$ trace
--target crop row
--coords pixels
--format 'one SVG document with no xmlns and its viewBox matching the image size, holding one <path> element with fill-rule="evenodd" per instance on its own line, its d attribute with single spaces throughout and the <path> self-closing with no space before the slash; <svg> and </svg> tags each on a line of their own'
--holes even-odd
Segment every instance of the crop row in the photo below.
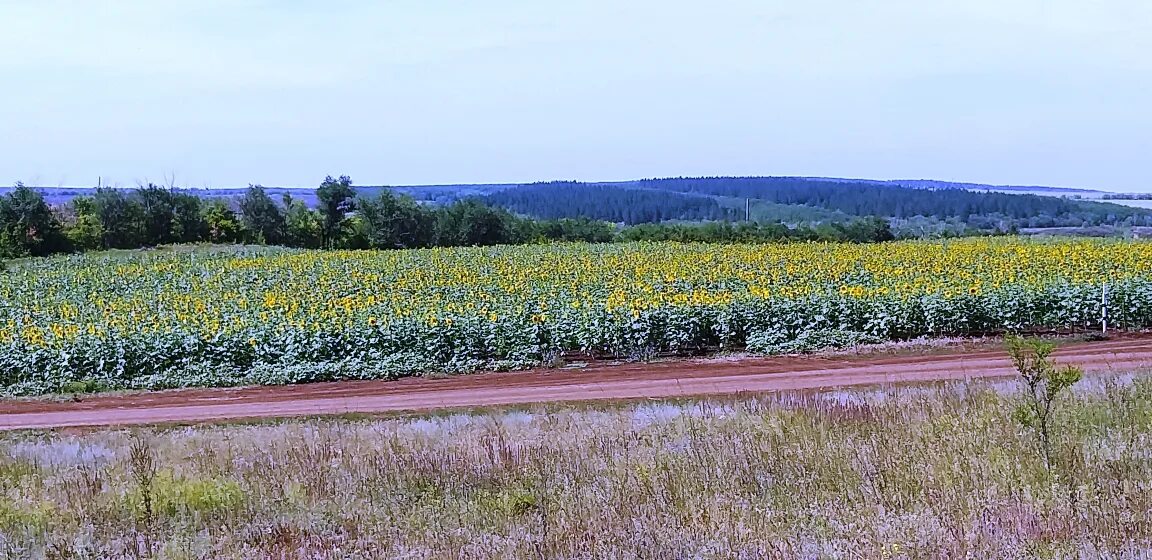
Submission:
<svg viewBox="0 0 1152 560">
<path fill-rule="evenodd" d="M 814 331 L 844 331 L 882 340 L 1038 328 L 1096 328 L 1103 313 L 1102 286 L 1107 283 L 1110 322 L 1123 328 L 1152 326 L 1152 244 L 1130 241 L 1061 240 L 1045 242 L 1000 238 L 936 242 L 903 242 L 872 245 L 825 244 L 729 245 L 650 243 L 607 245 L 580 244 L 397 251 L 320 251 L 152 252 L 64 257 L 21 262 L 0 275 L 0 385 L 7 394 L 45 393 L 78 387 L 135 388 L 280 383 L 359 378 L 384 378 L 440 371 L 519 368 L 549 362 L 568 352 L 642 358 L 658 353 L 740 348 L 763 340 L 788 341 Z"/>
</svg>

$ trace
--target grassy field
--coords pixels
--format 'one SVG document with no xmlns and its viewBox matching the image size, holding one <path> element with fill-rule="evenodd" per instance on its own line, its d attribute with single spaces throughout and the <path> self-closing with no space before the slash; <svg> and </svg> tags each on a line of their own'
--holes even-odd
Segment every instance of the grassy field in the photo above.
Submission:
<svg viewBox="0 0 1152 560">
<path fill-rule="evenodd" d="M 743 349 L 770 354 L 917 336 L 965 335 L 1029 328 L 1096 329 L 1101 318 L 1101 284 L 1110 284 L 1109 317 L 1116 328 L 1152 326 L 1152 243 L 1071 239 L 1043 241 L 998 238 L 860 245 L 811 243 L 756 245 L 648 243 L 600 245 L 580 244 L 394 251 L 313 251 L 250 249 L 146 251 L 22 261 L 0 275 L 0 393 L 11 395 L 190 386 L 293 383 L 518 368 L 553 362 L 565 353 L 644 359 L 658 354 Z"/>
<path fill-rule="evenodd" d="M 1014 385 L 956 385 L 937 388 L 623 405 L 606 408 L 544 408 L 390 419 L 352 419 L 78 433 L 25 433 L 0 435 L 0 558 L 827 558 L 1136 558 L 1152 547 L 1152 381 L 1130 377 L 1086 380 L 1059 410 L 1053 470 L 1047 471 L 1032 438 L 1015 419 Z"/>
</svg>

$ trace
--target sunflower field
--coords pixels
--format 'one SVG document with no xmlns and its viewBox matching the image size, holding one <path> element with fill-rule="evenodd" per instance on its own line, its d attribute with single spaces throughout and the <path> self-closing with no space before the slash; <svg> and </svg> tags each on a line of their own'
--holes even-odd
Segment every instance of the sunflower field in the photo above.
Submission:
<svg viewBox="0 0 1152 560">
<path fill-rule="evenodd" d="M 818 243 L 739 245 L 655 243 L 550 245 L 386 251 L 325 251 L 242 249 L 231 251 L 157 251 L 112 255 L 93 254 L 22 261 L 0 273 L 0 391 L 12 395 L 75 390 L 288 383 L 344 379 L 387 378 L 424 373 L 518 368 L 547 363 L 569 353 L 639 359 L 667 352 L 685 353 L 784 344 L 817 333 L 854 333 L 870 341 L 930 335 L 959 335 L 1039 328 L 1079 329 L 1100 328 L 1102 286 L 1107 283 L 1109 323 L 1125 328 L 1152 326 L 1152 244 L 1136 241 L 986 238 L 859 245 Z"/>
</svg>

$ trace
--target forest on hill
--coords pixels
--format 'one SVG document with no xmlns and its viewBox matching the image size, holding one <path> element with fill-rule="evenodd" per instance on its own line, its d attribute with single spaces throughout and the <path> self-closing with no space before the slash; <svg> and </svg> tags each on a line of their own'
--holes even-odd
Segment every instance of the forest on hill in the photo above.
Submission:
<svg viewBox="0 0 1152 560">
<path fill-rule="evenodd" d="M 1108 203 L 1049 196 L 976 191 L 954 188 L 916 188 L 890 183 L 781 177 L 709 177 L 654 179 L 617 183 L 550 182 L 505 189 L 484 196 L 485 201 L 523 215 L 547 218 L 581 217 L 631 224 L 677 220 L 744 220 L 746 210 L 756 209 L 751 218 L 760 221 L 813 222 L 869 216 L 902 219 L 921 217 L 944 221 L 952 219 L 978 230 L 1017 227 L 1073 227 L 1106 225 L 1129 226 L 1152 225 L 1152 212 Z"/>
<path fill-rule="evenodd" d="M 840 223 L 863 217 L 886 217 L 894 224 L 914 222 L 921 231 L 980 232 L 1004 231 L 1016 228 L 1152 226 L 1152 211 L 1098 200 L 1079 199 L 1080 194 L 1099 191 L 1045 187 L 1014 187 L 922 180 L 879 181 L 875 180 L 796 177 L 684 177 L 612 182 L 553 181 L 523 184 L 479 184 L 351 187 L 359 198 L 370 198 L 384 191 L 407 196 L 423 205 L 446 206 L 465 199 L 475 199 L 535 220 L 584 219 L 627 225 L 669 222 L 744 221 L 787 224 L 791 226 Z M 72 199 L 96 196 L 96 189 L 83 187 L 36 188 L 52 207 L 66 207 Z M 246 195 L 246 188 L 198 189 L 167 189 L 209 201 L 215 200 L 234 201 Z M 268 187 L 265 192 L 278 200 L 287 196 L 313 209 L 320 203 L 311 188 Z M 8 187 L 0 187 L 0 195 L 12 190 Z M 1012 191 L 1027 188 L 1030 193 Z"/>
<path fill-rule="evenodd" d="M 258 187 L 196 191 L 147 185 L 134 189 L 102 188 L 35 189 L 21 185 L 0 190 L 0 258 L 46 255 L 51 253 L 203 242 L 269 244 L 308 248 L 407 248 L 575 241 L 602 242 L 657 240 L 715 242 L 832 241 L 871 242 L 891 239 L 1012 233 L 1027 228 L 1063 228 L 1082 231 L 1152 226 L 1152 210 L 1060 197 L 975 191 L 950 187 L 913 188 L 892 182 L 776 177 L 650 179 L 613 183 L 546 182 L 522 185 L 450 185 L 415 187 L 359 187 L 343 176 L 327 179 L 315 190 Z"/>
</svg>

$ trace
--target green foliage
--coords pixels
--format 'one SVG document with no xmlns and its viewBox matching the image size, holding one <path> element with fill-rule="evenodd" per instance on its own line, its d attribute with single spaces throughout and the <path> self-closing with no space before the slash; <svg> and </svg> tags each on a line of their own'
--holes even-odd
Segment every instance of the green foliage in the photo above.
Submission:
<svg viewBox="0 0 1152 560">
<path fill-rule="evenodd" d="M 541 241 L 548 241 L 605 243 L 617 241 L 616 228 L 610 223 L 590 219 L 585 217 L 579 218 L 568 218 L 546 221 L 540 221 L 535 224 L 537 239 Z"/>
<path fill-rule="evenodd" d="M 367 246 L 373 248 L 408 248 L 427 247 L 435 244 L 436 222 L 434 213 L 423 208 L 408 196 L 397 195 L 388 190 L 382 190 L 372 197 L 361 198 L 357 204 L 360 228 Z"/>
<path fill-rule="evenodd" d="M 97 380 L 110 390 L 388 378 L 432 372 L 519 368 L 550 362 L 566 353 L 641 358 L 659 354 L 748 348 L 756 352 L 804 352 L 907 337 L 968 335 L 1034 327 L 1073 328 L 1099 321 L 1099 277 L 1115 278 L 1109 312 L 1119 326 L 1135 329 L 1152 325 L 1152 243 L 1076 241 L 1040 244 L 1007 237 L 930 243 L 717 245 L 665 243 L 540 245 L 386 251 L 319 251 L 255 249 L 152 251 L 39 259 L 18 264 L 20 272 L 0 275 L 0 390 L 11 395 L 62 391 L 68 382 Z"/>
<path fill-rule="evenodd" d="M 14 189 L 6 195 L 0 196 L 0 258 L 10 258 L 30 256 L 40 256 L 68 250 L 67 239 L 63 234 L 60 224 L 40 193 L 18 182 Z"/>
<path fill-rule="evenodd" d="M 343 234 L 348 215 L 355 207 L 355 192 L 352 188 L 351 179 L 347 176 L 340 176 L 337 180 L 328 175 L 316 191 L 321 219 L 321 246 L 327 248 L 335 248 L 337 242 Z"/>
<path fill-rule="evenodd" d="M 258 185 L 253 185 L 235 203 L 241 227 L 237 229 L 225 209 L 202 200 L 194 192 L 148 184 L 132 190 L 102 188 L 46 212 L 41 195 L 21 185 L 0 199 L 0 258 L 44 255 L 72 250 L 127 249 L 182 243 L 215 241 L 338 249 L 436 247 L 583 241 L 589 242 L 654 241 L 729 243 L 762 243 L 783 241 L 880 242 L 897 238 L 1011 234 L 1021 226 L 1110 224 L 1114 227 L 1152 224 L 1152 213 L 1144 210 L 1053 198 L 966 192 L 958 189 L 928 190 L 898 185 L 786 178 L 686 178 L 605 184 L 555 182 L 508 188 L 492 185 L 475 188 L 437 187 L 435 196 L 422 195 L 428 206 L 403 193 L 421 193 L 420 188 L 354 187 L 349 176 L 328 177 L 316 188 L 318 207 L 313 209 L 287 195 L 279 205 Z"/>
<path fill-rule="evenodd" d="M 744 220 L 747 203 L 753 218 L 791 222 L 845 223 L 852 217 L 876 216 L 901 219 L 928 217 L 938 221 L 959 220 L 973 229 L 1006 231 L 1013 227 L 1039 227 L 1101 225 L 1152 225 L 1152 211 L 1109 204 L 1046 196 L 971 191 L 963 188 L 920 188 L 895 182 L 832 180 L 790 177 L 700 177 L 655 179 L 612 183 L 549 182 L 503 189 L 487 195 L 484 200 L 521 214 L 547 219 L 581 216 L 627 224 L 681 220 Z"/>
<path fill-rule="evenodd" d="M 30 504 L 14 500 L 0 499 L 0 534 L 15 534 L 19 532 L 26 532 L 41 533 L 49 529 L 53 521 L 60 514 L 52 504 L 47 502 L 41 502 Z"/>
<path fill-rule="evenodd" d="M 305 248 L 380 249 L 498 245 L 579 241 L 595 243 L 638 241 L 667 241 L 725 243 L 775 242 L 784 240 L 872 242 L 893 239 L 886 220 L 875 218 L 791 228 L 780 223 L 714 222 L 692 224 L 648 223 L 622 228 L 611 223 L 585 218 L 536 221 L 484 203 L 480 198 L 465 198 L 439 206 L 422 205 L 407 195 L 382 187 L 371 190 L 375 194 L 357 199 L 349 177 L 327 178 L 316 191 L 320 206 L 315 210 L 286 193 L 279 205 L 260 185 L 252 185 L 234 204 L 218 199 L 202 199 L 193 194 L 151 184 L 132 190 L 101 188 L 92 196 L 80 196 L 45 214 L 40 195 L 30 189 L 16 189 L 0 201 L 0 257 L 38 256 L 70 250 L 125 249 L 195 242 L 271 244 Z M 12 211 L 14 197 L 32 197 L 43 227 L 23 228 Z"/>
<path fill-rule="evenodd" d="M 207 234 L 206 239 L 214 243 L 229 243 L 239 241 L 242 236 L 243 228 L 234 211 L 223 201 L 216 200 L 207 202 L 203 210 L 203 218 Z"/>
<path fill-rule="evenodd" d="M 834 223 L 830 225 L 836 232 L 836 239 L 855 243 L 878 242 L 890 241 L 895 239 L 887 219 L 876 217 L 868 217 L 844 223 Z"/>
<path fill-rule="evenodd" d="M 249 242 L 260 244 L 281 244 L 285 242 L 285 230 L 286 226 L 284 214 L 280 208 L 267 194 L 261 185 L 250 185 L 238 204 Z"/>
<path fill-rule="evenodd" d="M 101 381 L 88 379 L 89 380 L 80 380 L 68 381 L 61 386 L 60 392 L 67 394 L 77 394 L 96 393 L 105 389 Z"/>
<path fill-rule="evenodd" d="M 129 204 L 138 205 L 144 240 L 151 245 L 194 242 L 204 239 L 208 228 L 201 214 L 202 199 L 193 195 L 149 184 L 144 187 L 134 190 L 129 196 Z"/>
<path fill-rule="evenodd" d="M 894 236 L 886 220 L 878 218 L 854 219 L 845 223 L 828 223 L 815 226 L 803 225 L 791 228 L 779 223 L 729 222 L 710 222 L 698 224 L 645 223 L 627 227 L 620 231 L 618 239 L 622 241 L 666 241 L 720 243 L 760 243 L 786 241 L 811 241 L 864 243 L 890 241 Z"/>
<path fill-rule="evenodd" d="M 133 516 L 146 519 L 171 519 L 194 516 L 201 519 L 213 519 L 238 511 L 247 503 L 247 497 L 238 483 L 232 480 L 210 479 L 179 479 L 171 470 L 163 469 L 158 471 L 146 486 L 138 486 L 123 496 L 123 506 L 131 512 Z"/>
<path fill-rule="evenodd" d="M 775 330 L 764 330 L 749 335 L 747 339 L 747 350 L 752 353 L 770 355 L 793 354 L 808 354 L 828 350 L 839 350 L 867 344 L 876 344 L 883 342 L 882 338 L 869 333 L 842 329 L 806 329 L 793 338 L 786 332 Z"/>
<path fill-rule="evenodd" d="M 744 214 L 743 206 L 738 210 L 723 208 L 716 197 L 692 193 L 659 192 L 655 190 L 630 188 L 613 185 L 587 184 L 557 181 L 527 185 L 502 190 L 484 197 L 485 202 L 520 214 L 548 220 L 583 217 L 617 223 L 636 224 L 674 220 L 721 220 L 742 218 Z"/>
<path fill-rule="evenodd" d="M 146 236 L 145 221 L 145 211 L 142 205 L 133 199 L 122 189 L 100 188 L 93 197 L 92 208 L 99 221 L 103 237 L 101 244 L 103 248 L 118 248 L 123 249 L 136 248 L 152 243 Z"/>
<path fill-rule="evenodd" d="M 1054 417 L 1059 397 L 1082 379 L 1082 369 L 1072 365 L 1058 366 L 1049 359 L 1055 347 L 1052 343 L 1012 336 L 1005 341 L 1009 354 L 1025 388 L 1024 401 L 1017 407 L 1014 417 L 1035 434 L 1047 468 L 1052 469 L 1053 459 Z"/>
<path fill-rule="evenodd" d="M 438 210 L 436 218 L 436 234 L 437 244 L 441 246 L 486 246 L 500 244 L 515 244 L 527 242 L 529 232 L 518 227 L 517 220 L 506 210 L 487 206 L 476 199 L 465 199 Z"/>
<path fill-rule="evenodd" d="M 17 489 L 26 484 L 26 478 L 35 477 L 39 472 L 37 466 L 31 462 L 25 460 L 12 457 L 7 453 L 7 449 L 0 448 L 0 496 L 4 496 L 9 489 Z M 4 500 L 0 500 L 1 506 Z"/>
<path fill-rule="evenodd" d="M 133 200 L 141 207 L 141 215 L 144 238 L 153 244 L 171 243 L 175 219 L 171 192 L 153 184 L 149 184 L 133 192 Z"/>
<path fill-rule="evenodd" d="M 103 248 L 104 231 L 103 226 L 94 204 L 94 199 L 90 197 L 77 197 L 72 199 L 65 208 L 68 219 L 64 222 L 64 232 L 73 248 L 80 251 L 98 250 Z"/>
<path fill-rule="evenodd" d="M 170 191 L 169 202 L 171 206 L 173 215 L 167 239 L 172 243 L 191 243 L 205 240 L 209 235 L 209 225 L 204 216 L 205 207 L 211 203 L 206 203 L 201 198 L 191 194 Z"/>
<path fill-rule="evenodd" d="M 313 249 L 322 247 L 323 242 L 323 226 L 317 214 L 309 209 L 303 201 L 293 198 L 286 194 L 283 199 L 285 219 L 285 236 L 286 244 L 290 246 Z"/>
<path fill-rule="evenodd" d="M 624 241 L 660 241 L 729 243 L 740 242 L 775 241 L 787 239 L 790 233 L 790 229 L 781 224 L 772 224 L 715 222 L 700 224 L 668 224 L 646 223 L 625 228 L 619 233 L 619 238 Z"/>
</svg>

